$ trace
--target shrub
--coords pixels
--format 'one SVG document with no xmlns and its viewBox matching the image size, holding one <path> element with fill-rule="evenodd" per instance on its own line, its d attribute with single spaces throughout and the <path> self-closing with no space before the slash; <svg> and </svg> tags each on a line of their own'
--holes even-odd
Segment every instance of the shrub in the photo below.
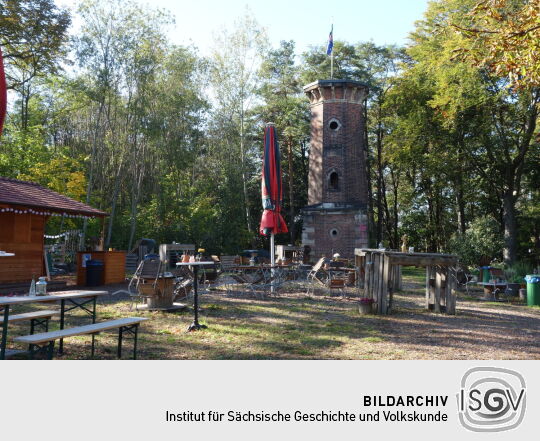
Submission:
<svg viewBox="0 0 540 441">
<path fill-rule="evenodd" d="M 461 262 L 469 266 L 475 266 L 479 264 L 481 260 L 487 258 L 491 260 L 500 256 L 504 245 L 503 238 L 499 228 L 499 224 L 491 217 L 481 217 L 474 220 L 464 234 L 454 234 L 449 242 L 449 251 L 459 256 Z"/>
</svg>

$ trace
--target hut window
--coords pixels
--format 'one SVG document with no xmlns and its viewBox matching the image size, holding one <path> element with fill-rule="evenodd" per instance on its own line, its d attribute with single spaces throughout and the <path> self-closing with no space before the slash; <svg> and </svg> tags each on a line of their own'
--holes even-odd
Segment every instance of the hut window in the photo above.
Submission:
<svg viewBox="0 0 540 441">
<path fill-rule="evenodd" d="M 339 190 L 339 176 L 337 172 L 334 171 L 330 173 L 329 178 L 329 188 L 332 190 Z"/>
</svg>

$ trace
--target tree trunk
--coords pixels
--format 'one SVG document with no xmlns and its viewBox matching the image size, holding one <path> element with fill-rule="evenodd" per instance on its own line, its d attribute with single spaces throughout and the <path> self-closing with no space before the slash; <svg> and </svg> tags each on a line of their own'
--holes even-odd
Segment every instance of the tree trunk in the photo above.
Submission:
<svg viewBox="0 0 540 441">
<path fill-rule="evenodd" d="M 503 198 L 503 212 L 504 234 L 504 247 L 503 252 L 504 262 L 507 264 L 512 264 L 516 261 L 517 243 L 517 225 L 515 209 L 515 198 L 511 191 L 507 191 Z"/>
<path fill-rule="evenodd" d="M 380 122 L 377 131 L 377 198 L 377 231 L 376 235 L 377 241 L 377 245 L 383 241 L 383 221 L 384 217 L 383 212 L 383 176 L 382 153 L 382 128 Z"/>
<path fill-rule="evenodd" d="M 293 160 L 292 139 L 289 137 L 287 141 L 288 155 L 289 193 L 289 213 L 290 221 L 289 230 L 290 234 L 291 242 L 294 246 L 296 234 L 295 221 L 294 198 L 293 175 Z"/>
<path fill-rule="evenodd" d="M 85 202 L 89 206 L 92 191 L 94 175 L 94 169 L 95 165 L 97 148 L 98 140 L 98 133 L 100 126 L 101 117 L 103 112 L 105 103 L 104 98 L 101 102 L 95 124 L 90 161 L 89 172 L 87 184 L 87 189 Z M 88 223 L 88 218 L 85 216 L 83 224 L 83 229 L 81 237 L 81 249 L 84 249 L 84 246 Z"/>
<path fill-rule="evenodd" d="M 392 181 L 393 199 L 393 227 L 394 243 L 396 244 L 396 248 L 399 249 L 399 242 L 398 223 L 399 211 L 398 207 L 399 185 L 399 173 L 397 177 L 396 174 L 392 169 L 391 172 Z"/>
<path fill-rule="evenodd" d="M 370 247 L 374 246 L 373 241 L 373 233 L 375 229 L 374 211 L 373 202 L 372 169 L 371 163 L 372 159 L 370 154 L 368 126 L 368 120 L 367 101 L 364 101 L 363 109 L 364 115 L 363 133 L 365 149 L 365 171 L 367 179 L 368 201 L 367 206 L 368 214 L 367 212 L 368 220 L 368 239 Z"/>
<path fill-rule="evenodd" d="M 112 230 L 115 214 L 117 202 L 118 197 L 120 188 L 120 177 L 121 171 L 120 169 L 115 177 L 112 199 L 110 214 L 109 218 L 107 235 L 105 243 L 105 249 L 109 248 L 112 237 Z"/>
<path fill-rule="evenodd" d="M 455 175 L 454 186 L 455 184 L 456 215 L 457 213 L 457 226 L 459 234 L 464 234 L 466 230 L 465 207 L 464 188 L 463 177 L 463 170 L 459 169 Z M 457 144 L 458 144 L 457 153 L 457 164 L 461 165 L 466 163 L 464 156 L 464 143 L 463 134 L 461 134 Z"/>
<path fill-rule="evenodd" d="M 137 211 L 140 194 L 141 183 L 142 183 L 143 172 L 142 171 L 138 177 L 135 192 L 132 196 L 131 210 L 130 229 L 130 233 L 128 247 L 129 251 L 132 247 L 134 241 L 136 229 L 136 225 Z"/>
</svg>

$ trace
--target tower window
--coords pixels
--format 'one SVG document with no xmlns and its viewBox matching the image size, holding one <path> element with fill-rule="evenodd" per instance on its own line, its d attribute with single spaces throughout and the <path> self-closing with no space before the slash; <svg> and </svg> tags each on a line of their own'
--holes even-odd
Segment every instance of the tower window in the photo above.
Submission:
<svg viewBox="0 0 540 441">
<path fill-rule="evenodd" d="M 339 130 L 341 126 L 341 124 L 337 119 L 333 118 L 332 118 L 328 124 L 329 129 L 334 132 Z"/>
<path fill-rule="evenodd" d="M 331 229 L 330 232 L 330 237 L 335 238 L 337 238 L 338 234 L 338 230 L 336 229 Z"/>
<path fill-rule="evenodd" d="M 328 181 L 329 183 L 329 189 L 332 190 L 339 190 L 339 176 L 337 172 L 334 171 L 330 173 Z"/>
</svg>

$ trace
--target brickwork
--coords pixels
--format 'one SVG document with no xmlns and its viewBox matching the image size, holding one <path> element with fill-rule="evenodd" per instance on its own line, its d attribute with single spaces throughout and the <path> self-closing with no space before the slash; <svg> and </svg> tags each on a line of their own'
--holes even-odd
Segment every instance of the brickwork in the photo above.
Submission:
<svg viewBox="0 0 540 441">
<path fill-rule="evenodd" d="M 340 253 L 342 257 L 353 258 L 355 248 L 368 248 L 367 217 L 365 210 L 345 211 L 315 210 L 317 211 L 305 212 L 303 218 L 304 223 L 303 228 L 303 245 L 309 245 L 311 248 L 311 255 L 313 259 L 317 259 L 323 256 L 330 257 L 335 253 Z"/>
<path fill-rule="evenodd" d="M 366 86 L 358 82 L 341 80 L 320 80 L 303 88 L 309 98 L 312 115 L 311 126 L 310 162 L 308 192 L 308 206 L 304 211 L 303 244 L 311 246 L 312 256 L 329 255 L 338 252 L 345 257 L 354 257 L 354 248 L 367 246 L 367 219 L 365 210 L 368 196 L 365 162 L 363 105 L 368 91 Z"/>
</svg>

